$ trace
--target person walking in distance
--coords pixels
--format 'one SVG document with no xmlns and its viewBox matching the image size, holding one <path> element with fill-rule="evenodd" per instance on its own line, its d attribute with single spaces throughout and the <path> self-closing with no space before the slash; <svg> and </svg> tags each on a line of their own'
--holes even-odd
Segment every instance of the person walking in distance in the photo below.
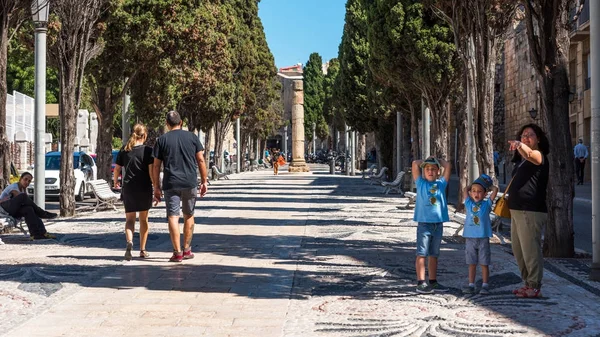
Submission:
<svg viewBox="0 0 600 337">
<path fill-rule="evenodd" d="M 182 119 L 177 111 L 169 111 L 166 116 L 166 125 L 169 131 L 157 139 L 154 149 L 153 181 L 159 182 L 160 168 L 163 167 L 162 191 L 164 192 L 169 231 L 173 247 L 173 254 L 169 262 L 180 262 L 184 259 L 192 259 L 194 255 L 191 250 L 191 243 L 195 226 L 194 213 L 197 192 L 197 168 L 200 174 L 201 180 L 199 187 L 200 198 L 207 194 L 207 172 L 203 153 L 204 149 L 197 136 L 191 132 L 182 130 Z M 180 242 L 180 233 L 179 224 L 180 210 L 183 210 L 184 224 L 183 234 L 184 238 L 183 248 Z M 161 199 L 161 188 L 157 183 L 154 187 L 154 196 L 155 206 Z"/>
<path fill-rule="evenodd" d="M 115 187 L 119 188 L 119 177 L 123 167 L 122 190 L 122 198 L 126 217 L 125 232 L 127 247 L 126 245 L 125 260 L 132 260 L 133 234 L 135 230 L 136 212 L 139 212 L 140 232 L 140 252 L 139 257 L 148 259 L 149 255 L 146 249 L 146 244 L 148 236 L 148 218 L 149 210 L 152 206 L 152 169 L 153 163 L 152 148 L 144 145 L 147 138 L 147 128 L 142 124 L 136 124 L 128 142 L 122 150 L 117 155 L 113 177 Z"/>
<path fill-rule="evenodd" d="M 575 167 L 576 171 L 577 179 L 578 180 L 577 185 L 583 185 L 584 179 L 584 173 L 585 165 L 587 158 L 589 154 L 587 147 L 583 143 L 583 139 L 579 137 L 578 144 L 574 147 Z"/>
</svg>

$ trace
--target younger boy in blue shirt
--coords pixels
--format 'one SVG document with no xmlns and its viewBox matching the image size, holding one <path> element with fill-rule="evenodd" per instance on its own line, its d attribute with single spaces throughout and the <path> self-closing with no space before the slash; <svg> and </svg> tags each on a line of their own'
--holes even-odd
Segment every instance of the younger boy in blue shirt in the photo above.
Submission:
<svg viewBox="0 0 600 337">
<path fill-rule="evenodd" d="M 418 222 L 416 260 L 415 265 L 418 284 L 416 290 L 419 293 L 447 292 L 448 289 L 437 282 L 437 267 L 441 241 L 443 233 L 443 222 L 449 221 L 447 204 L 446 191 L 451 172 L 451 164 L 444 160 L 440 160 L 430 157 L 425 160 L 415 160 L 412 164 L 412 171 L 413 179 L 416 183 L 417 195 L 413 220 Z M 429 285 L 425 280 L 425 261 L 428 257 Z M 443 168 L 442 175 L 440 175 L 440 168 Z"/>
<path fill-rule="evenodd" d="M 493 202 L 498 192 L 498 187 L 493 185 L 493 181 L 490 176 L 483 174 L 478 178 L 469 186 L 465 188 L 465 198 L 464 202 L 466 211 L 466 218 L 463 232 L 463 236 L 466 240 L 465 249 L 466 262 L 469 266 L 469 285 L 463 288 L 463 293 L 467 294 L 471 294 L 475 293 L 475 277 L 477 264 L 481 265 L 482 275 L 482 286 L 479 293 L 484 295 L 489 293 L 489 287 L 488 282 L 489 278 L 490 250 L 489 238 L 492 237 L 492 232 L 490 216 Z M 489 198 L 485 198 L 488 190 L 492 190 Z"/>
</svg>

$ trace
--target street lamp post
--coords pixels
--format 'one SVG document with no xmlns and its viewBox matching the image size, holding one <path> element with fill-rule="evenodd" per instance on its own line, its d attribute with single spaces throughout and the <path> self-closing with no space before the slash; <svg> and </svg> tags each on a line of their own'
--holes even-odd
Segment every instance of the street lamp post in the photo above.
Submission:
<svg viewBox="0 0 600 337">
<path fill-rule="evenodd" d="M 236 149 L 236 168 L 235 172 L 240 174 L 240 165 L 241 163 L 240 158 L 241 151 L 240 127 L 240 118 L 239 116 L 236 120 L 236 130 L 235 128 L 236 134 L 236 140 L 237 144 Z"/>
<path fill-rule="evenodd" d="M 312 142 L 312 151 L 313 155 L 316 154 L 316 123 L 313 123 L 313 130 L 312 137 L 313 137 Z"/>
<path fill-rule="evenodd" d="M 288 153 L 288 125 L 285 125 L 284 128 L 284 142 L 283 147 L 286 158 L 286 162 L 287 161 Z"/>
<path fill-rule="evenodd" d="M 43 209 L 45 208 L 45 140 L 46 118 L 45 114 L 46 92 L 46 42 L 47 24 L 49 9 L 49 0 L 34 0 L 32 4 L 32 14 L 35 25 L 35 105 L 34 109 L 35 117 L 35 122 L 34 126 L 35 130 L 35 166 L 34 171 L 36 179 L 34 181 L 34 199 L 36 204 Z"/>
<path fill-rule="evenodd" d="M 600 175 L 600 63 L 600 3 L 597 1 L 590 1 L 590 33 L 591 79 L 593 83 L 591 85 L 591 136 L 592 184 L 592 262 L 590 276 L 592 280 L 600 281 L 600 181 L 598 175 Z"/>
</svg>

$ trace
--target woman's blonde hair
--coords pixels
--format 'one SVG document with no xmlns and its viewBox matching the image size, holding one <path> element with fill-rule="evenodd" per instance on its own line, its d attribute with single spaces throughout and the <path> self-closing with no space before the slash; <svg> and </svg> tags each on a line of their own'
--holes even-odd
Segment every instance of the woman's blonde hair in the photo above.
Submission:
<svg viewBox="0 0 600 337">
<path fill-rule="evenodd" d="M 145 125 L 139 123 L 134 125 L 132 134 L 131 134 L 129 139 L 124 149 L 126 152 L 131 151 L 135 144 L 137 140 L 146 138 L 147 136 L 147 130 L 145 126 Z"/>
</svg>

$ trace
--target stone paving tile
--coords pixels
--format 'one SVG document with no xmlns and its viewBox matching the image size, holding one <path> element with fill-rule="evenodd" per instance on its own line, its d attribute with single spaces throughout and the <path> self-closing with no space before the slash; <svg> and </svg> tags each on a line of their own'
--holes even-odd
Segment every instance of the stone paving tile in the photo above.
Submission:
<svg viewBox="0 0 600 337">
<path fill-rule="evenodd" d="M 122 262 L 124 246 L 122 211 L 84 214 L 76 219 L 61 219 L 50 226 L 60 239 L 51 242 L 31 243 L 16 235 L 2 236 L 6 244 L 0 248 L 0 334 L 15 336 L 366 336 L 592 336 L 600 334 L 600 284 L 587 280 L 590 260 L 580 259 L 546 259 L 543 299 L 515 299 L 509 291 L 521 283 L 509 246 L 493 245 L 491 276 L 492 294 L 465 296 L 458 291 L 467 279 L 462 240 L 450 236 L 459 225 L 446 222 L 438 280 L 451 287 L 449 294 L 417 295 L 414 291 L 414 226 L 411 209 L 399 209 L 406 199 L 381 194 L 381 187 L 367 185 L 358 178 L 323 175 L 292 175 L 268 176 L 265 171 L 232 176 L 232 180 L 215 182 L 210 188 L 209 197 L 200 201 L 193 248 L 196 258 L 177 265 L 167 262 L 171 252 L 163 205 L 150 211 L 151 233 L 148 244 L 151 259 Z"/>
</svg>

